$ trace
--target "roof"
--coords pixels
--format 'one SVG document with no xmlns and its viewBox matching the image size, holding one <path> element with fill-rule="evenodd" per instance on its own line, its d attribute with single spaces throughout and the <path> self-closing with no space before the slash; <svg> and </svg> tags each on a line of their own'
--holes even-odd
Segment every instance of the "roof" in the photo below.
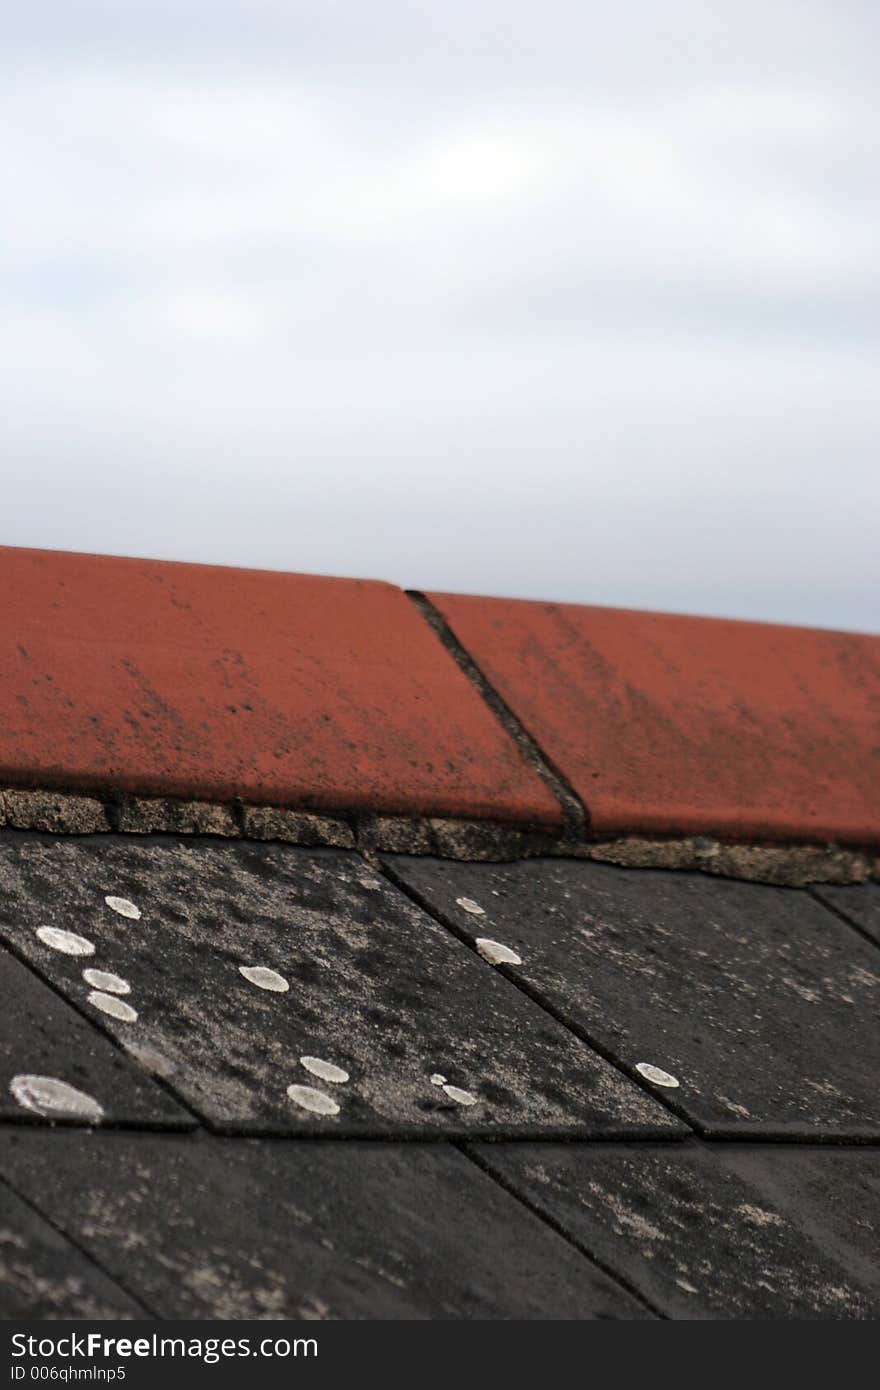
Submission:
<svg viewBox="0 0 880 1390">
<path fill-rule="evenodd" d="M 0 1024 L 0 1314 L 41 1318 L 536 1318 L 873 1317 L 880 1311 L 880 1061 L 875 996 L 880 977 L 880 885 L 876 873 L 878 812 L 867 777 L 878 639 L 792 630 L 730 624 L 495 600 L 410 597 L 386 585 L 6 550 L 0 676 L 5 827 L 0 828 L 0 975 L 8 1004 Z M 794 692 L 780 718 L 773 692 Z"/>
<path fill-rule="evenodd" d="M 479 851 L 558 849 L 626 863 L 691 864 L 749 877 L 866 879 L 876 873 L 880 823 L 880 637 L 510 600 L 407 594 L 389 584 L 0 547 L 0 579 L 7 600 L 0 621 L 0 785 L 7 824 L 52 829 L 209 829 L 345 845 L 370 828 L 375 847 Z"/>
</svg>

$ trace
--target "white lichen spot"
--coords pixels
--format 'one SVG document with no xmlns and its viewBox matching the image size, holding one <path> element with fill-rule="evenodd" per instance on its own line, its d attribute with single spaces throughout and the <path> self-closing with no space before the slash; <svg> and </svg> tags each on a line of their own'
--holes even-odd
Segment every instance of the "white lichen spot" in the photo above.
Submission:
<svg viewBox="0 0 880 1390">
<path fill-rule="evenodd" d="M 742 1203 L 735 1209 L 743 1218 L 752 1224 L 760 1227 L 773 1226 L 780 1226 L 784 1224 L 781 1216 L 775 1213 L 749 1203 Z"/>
<path fill-rule="evenodd" d="M 287 992 L 289 988 L 289 983 L 284 977 L 271 968 L 260 966 L 239 966 L 239 972 L 248 982 L 261 989 L 273 992 Z"/>
<path fill-rule="evenodd" d="M 106 905 L 119 915 L 131 920 L 140 920 L 141 916 L 141 911 L 133 902 L 128 899 L 112 895 L 109 895 L 104 898 Z"/>
<path fill-rule="evenodd" d="M 485 915 L 485 911 L 478 903 L 471 899 L 464 897 L 456 898 L 456 904 L 465 911 L 473 915 L 480 916 Z"/>
<path fill-rule="evenodd" d="M 10 1092 L 20 1106 L 48 1118 L 74 1118 L 86 1120 L 95 1124 L 100 1123 L 104 1115 L 103 1107 L 93 1097 L 54 1077 L 26 1074 L 15 1076 L 10 1085 Z"/>
<path fill-rule="evenodd" d="M 314 1056 L 305 1055 L 300 1057 L 300 1063 L 307 1071 L 325 1081 L 335 1084 L 343 1084 L 349 1080 L 349 1073 L 342 1068 L 330 1062 Z"/>
<path fill-rule="evenodd" d="M 441 1087 L 446 1085 L 447 1078 L 443 1074 L 437 1073 L 433 1073 L 430 1078 L 431 1084 L 437 1087 Z"/>
<path fill-rule="evenodd" d="M 486 938 L 478 938 L 475 943 L 478 953 L 487 961 L 493 965 L 507 964 L 512 965 L 522 965 L 522 959 L 515 951 L 502 943 Z"/>
<path fill-rule="evenodd" d="M 123 1000 L 114 995 L 93 989 L 88 996 L 88 1002 L 94 1007 L 105 1014 L 122 1022 L 133 1023 L 137 1021 L 138 1016 L 137 1011 Z"/>
<path fill-rule="evenodd" d="M 656 1065 L 640 1061 L 636 1066 L 636 1071 L 653 1084 L 669 1088 L 678 1088 L 680 1084 L 677 1078 Z"/>
<path fill-rule="evenodd" d="M 332 1097 L 312 1087 L 294 1084 L 287 1087 L 287 1095 L 295 1104 L 313 1113 L 330 1116 L 338 1114 L 340 1107 Z"/>
<path fill-rule="evenodd" d="M 41 926 L 36 929 L 36 935 L 43 944 L 54 950 L 70 956 L 92 956 L 95 952 L 95 947 L 92 942 L 81 936 L 62 929 L 49 926 Z"/>
<path fill-rule="evenodd" d="M 83 972 L 83 980 L 94 990 L 113 995 L 128 995 L 131 991 L 131 987 L 128 981 L 121 977 L 110 972 L 90 968 L 86 968 Z"/>
<path fill-rule="evenodd" d="M 682 1279 L 677 1279 L 676 1282 L 677 1286 L 685 1292 L 694 1295 L 698 1293 L 698 1289 L 687 1281 Z"/>
<path fill-rule="evenodd" d="M 472 1106 L 478 1104 L 478 1098 L 468 1091 L 448 1083 L 444 1083 L 442 1087 L 443 1091 L 450 1099 L 459 1104 L 465 1106 Z"/>
</svg>

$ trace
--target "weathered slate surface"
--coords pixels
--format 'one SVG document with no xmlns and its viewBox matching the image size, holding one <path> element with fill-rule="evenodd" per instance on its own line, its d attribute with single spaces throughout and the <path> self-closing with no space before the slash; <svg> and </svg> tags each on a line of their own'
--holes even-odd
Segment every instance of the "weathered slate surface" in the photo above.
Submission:
<svg viewBox="0 0 880 1390">
<path fill-rule="evenodd" d="M 880 945 L 880 884 L 872 883 L 868 884 L 846 886 L 824 885 L 818 886 L 812 890 L 818 898 L 845 916 Z"/>
<path fill-rule="evenodd" d="M 523 964 L 504 969 L 632 1071 L 640 1062 L 656 1065 L 680 1080 L 680 1087 L 656 1091 L 709 1135 L 880 1138 L 880 1034 L 877 1011 L 880 957 L 872 946 L 805 891 L 718 880 L 695 874 L 627 870 L 578 861 L 536 860 L 507 865 L 470 865 L 398 856 L 388 861 L 394 873 L 469 940 L 493 937 L 519 952 Z M 485 912 L 477 917 L 457 904 L 461 897 L 475 901 Z"/>
<path fill-rule="evenodd" d="M 647 1309 L 461 1155 L 446 1145 L 297 1142 L 66 1131 L 45 1135 L 22 1131 L 14 1140 L 0 1130 L 0 1167 L 57 1222 L 162 1318 L 637 1318 L 649 1316 Z"/>
<path fill-rule="evenodd" d="M 665 1109 L 473 955 L 470 950 L 351 853 L 236 842 L 144 840 L 121 836 L 90 839 L 0 836 L 0 932 L 35 960 L 64 993 L 84 1003 L 87 993 L 77 963 L 46 949 L 33 934 L 37 922 L 54 923 L 95 941 L 94 964 L 128 979 L 137 1022 L 120 1021 L 94 1010 L 95 1022 L 166 1081 L 211 1124 L 226 1130 L 370 1134 L 669 1135 L 685 1130 Z M 318 1088 L 340 1112 L 319 1115 L 301 1108 L 286 1096 L 289 1085 Z M 290 984 L 286 993 L 261 990 L 241 976 L 241 966 L 271 968 Z M 318 1058 L 350 1074 L 346 1084 L 326 1083 L 312 1075 L 299 1059 Z M 107 894 L 131 900 L 142 914 L 137 921 L 120 916 L 103 903 Z M 463 1105 L 430 1079 L 438 1073 L 477 1101 Z"/>
<path fill-rule="evenodd" d="M 10 1089 L 15 1077 L 33 1075 L 60 1080 L 98 1102 L 104 1113 L 104 1123 L 156 1125 L 189 1128 L 196 1121 L 138 1066 L 127 1060 L 123 1053 L 25 965 L 0 946 L 0 1118 L 47 1124 L 49 1120 L 20 1105 Z M 76 980 L 84 961 L 60 956 Z M 67 1120 L 56 1114 L 51 1122 L 84 1123 L 82 1119 Z M 0 903 L 0 915 L 9 910 Z M 50 955 L 46 948 L 40 947 L 41 954 Z"/>
<path fill-rule="evenodd" d="M 609 1267 L 622 1275 L 658 1310 L 673 1318 L 876 1318 L 880 1313 L 880 1154 L 876 1149 L 737 1145 L 485 1145 L 474 1147 L 479 1160 Z"/>
<path fill-rule="evenodd" d="M 144 1310 L 93 1263 L 0 1180 L 0 1318 L 43 1320 L 74 1319 L 128 1319 L 148 1316 Z"/>
</svg>

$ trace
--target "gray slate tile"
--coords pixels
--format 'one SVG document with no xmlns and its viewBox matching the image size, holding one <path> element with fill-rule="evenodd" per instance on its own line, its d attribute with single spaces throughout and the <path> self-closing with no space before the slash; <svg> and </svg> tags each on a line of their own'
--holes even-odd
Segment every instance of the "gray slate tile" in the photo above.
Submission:
<svg viewBox="0 0 880 1390">
<path fill-rule="evenodd" d="M 401 856 L 387 862 L 423 901 L 471 941 L 480 936 L 499 940 L 519 952 L 524 964 L 504 970 L 632 1072 L 637 1063 L 653 1063 L 680 1080 L 680 1088 L 656 1091 L 709 1135 L 880 1138 L 880 1032 L 877 1013 L 880 958 L 872 946 L 805 891 L 714 879 L 704 875 L 625 869 L 578 861 L 536 860 L 507 865 L 463 864 Z M 475 916 L 456 904 L 463 897 L 485 908 L 485 916 Z"/>
<path fill-rule="evenodd" d="M 842 914 L 880 945 L 880 884 L 871 883 L 861 885 L 843 886 L 823 885 L 815 887 L 812 892 L 821 900 Z"/>
<path fill-rule="evenodd" d="M 73 1319 L 137 1319 L 145 1316 L 144 1310 L 92 1262 L 0 1180 L 0 1319 L 68 1320 Z"/>
<path fill-rule="evenodd" d="M 95 964 L 128 978 L 139 1021 L 125 1024 L 95 1012 L 95 1020 L 217 1128 L 242 1131 L 368 1134 L 667 1135 L 685 1130 L 664 1108 L 541 1010 L 351 852 L 241 842 L 141 840 L 125 836 L 93 839 L 0 836 L 0 933 L 38 963 L 60 989 L 82 1003 L 86 995 L 77 964 L 44 948 L 33 933 L 38 921 L 62 926 L 96 941 Z M 285 1094 L 289 1084 L 316 1086 L 340 1105 L 339 1115 L 316 1115 L 295 1105 Z M 270 993 L 244 981 L 241 965 L 270 967 L 290 982 L 289 993 Z M 324 1085 L 299 1064 L 302 1055 L 327 1060 L 351 1074 L 348 1085 Z M 477 1097 L 477 1105 L 458 1104 L 430 1081 L 435 1072 Z M 122 918 L 103 904 L 107 893 L 131 899 L 143 913 L 139 921 Z"/>
<path fill-rule="evenodd" d="M 876 1318 L 880 1313 L 880 1152 L 872 1148 L 723 1145 L 695 1145 L 486 1144 L 473 1147 L 480 1161 L 651 1302 L 660 1312 L 679 1319 Z"/>
<path fill-rule="evenodd" d="M 157 1314 L 166 1318 L 565 1318 L 637 1318 L 651 1316 L 641 1304 L 459 1153 L 442 1143 L 429 1145 L 260 1140 L 70 1131 L 0 1133 L 0 1169 Z"/>
<path fill-rule="evenodd" d="M 11 1119 L 44 1125 L 50 1122 L 31 1110 L 22 1108 L 9 1090 L 14 1077 L 25 1075 L 47 1076 L 64 1082 L 96 1100 L 104 1110 L 104 1123 L 191 1127 L 196 1121 L 139 1066 L 130 1062 L 113 1043 L 25 965 L 0 946 L 0 1119 Z M 77 978 L 84 962 L 63 957 Z"/>
</svg>

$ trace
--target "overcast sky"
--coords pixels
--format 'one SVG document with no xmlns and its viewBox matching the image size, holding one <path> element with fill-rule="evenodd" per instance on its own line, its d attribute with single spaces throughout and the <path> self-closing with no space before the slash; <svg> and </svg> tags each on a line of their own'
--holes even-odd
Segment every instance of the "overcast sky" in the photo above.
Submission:
<svg viewBox="0 0 880 1390">
<path fill-rule="evenodd" d="M 628 0 L 120 0 L 16 0 L 4 6 L 0 88 L 2 491 L 0 542 L 384 578 L 407 585 L 874 629 L 880 628 L 880 239 L 879 6 L 871 0 Z"/>
</svg>

